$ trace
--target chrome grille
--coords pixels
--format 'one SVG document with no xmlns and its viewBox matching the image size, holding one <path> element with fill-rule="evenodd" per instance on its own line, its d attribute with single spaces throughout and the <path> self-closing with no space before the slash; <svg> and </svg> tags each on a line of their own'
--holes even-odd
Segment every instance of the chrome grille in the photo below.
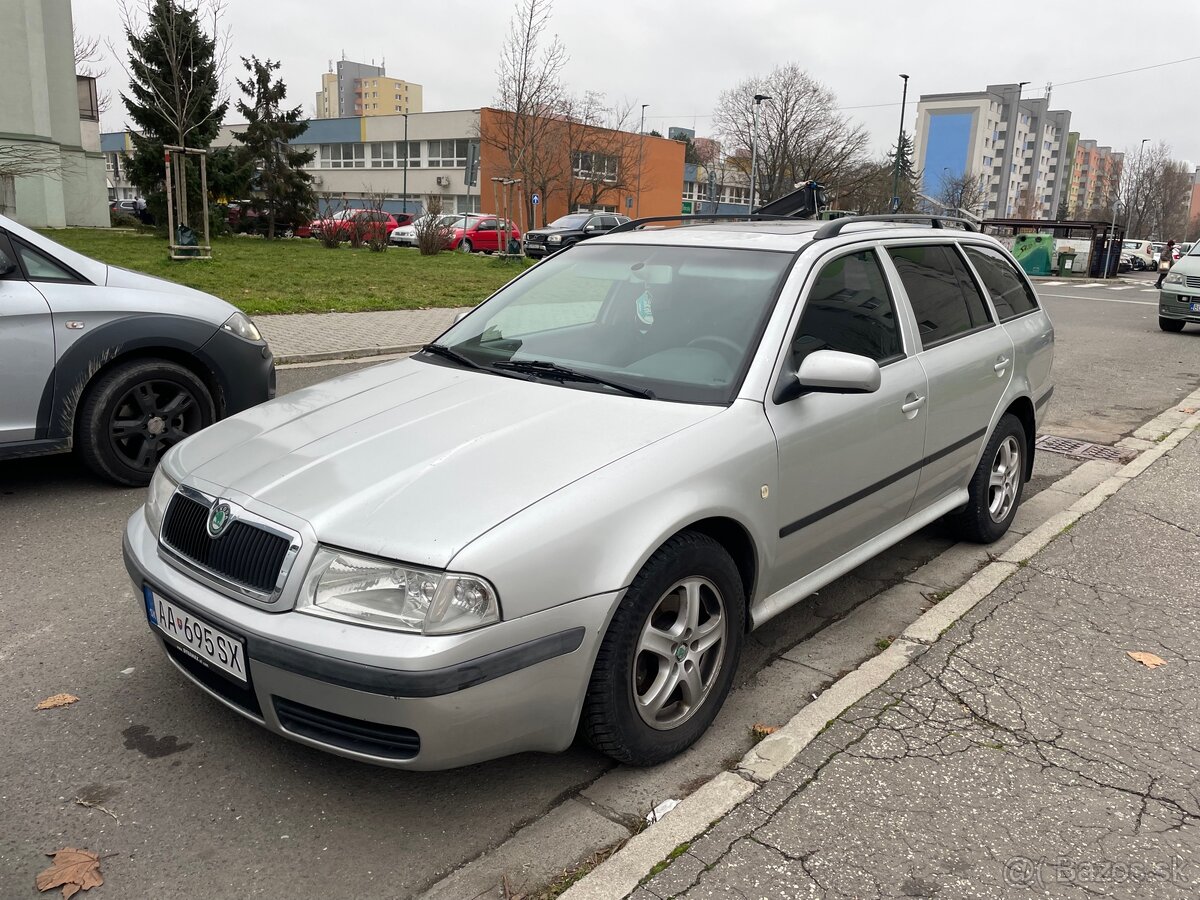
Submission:
<svg viewBox="0 0 1200 900">
<path fill-rule="evenodd" d="M 1190 288 L 1200 288 L 1200 276 L 1194 275 L 1187 275 L 1185 278 L 1185 284 Z"/>
<path fill-rule="evenodd" d="M 164 546 L 176 556 L 220 580 L 249 590 L 259 595 L 274 594 L 284 572 L 284 566 L 292 557 L 293 541 L 282 534 L 235 517 L 218 537 L 210 536 L 207 526 L 212 504 L 208 498 L 180 490 L 174 495 L 163 518 L 161 540 Z"/>
</svg>

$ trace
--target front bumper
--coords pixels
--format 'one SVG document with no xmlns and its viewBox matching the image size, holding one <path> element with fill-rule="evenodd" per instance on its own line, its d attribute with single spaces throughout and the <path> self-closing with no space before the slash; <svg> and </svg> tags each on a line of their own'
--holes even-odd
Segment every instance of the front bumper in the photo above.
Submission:
<svg viewBox="0 0 1200 900">
<path fill-rule="evenodd" d="M 1200 290 L 1179 285 L 1171 285 L 1160 288 L 1159 305 L 1159 314 L 1161 318 L 1177 320 L 1200 324 L 1200 311 L 1191 311 L 1191 303 L 1200 304 Z"/>
<path fill-rule="evenodd" d="M 220 408 L 225 416 L 229 416 L 274 398 L 276 391 L 276 372 L 273 354 L 265 340 L 247 341 L 220 328 L 197 352 L 217 378 L 220 390 Z"/>
<path fill-rule="evenodd" d="M 531 258 L 541 258 L 547 255 L 552 251 L 548 249 L 548 245 L 539 243 L 526 243 L 523 248 L 524 254 Z"/>
<path fill-rule="evenodd" d="M 199 687 L 243 716 L 286 738 L 340 755 L 380 765 L 421 770 L 452 768 L 523 751 L 560 752 L 572 743 L 590 672 L 611 611 L 620 598 L 616 593 L 595 596 L 460 635 L 422 636 L 352 625 L 294 612 L 273 613 L 230 599 L 189 578 L 160 557 L 141 508 L 129 520 L 123 539 L 124 562 L 140 598 L 144 586 L 232 635 L 245 639 L 249 684 L 244 686 L 215 672 L 151 628 L 173 664 Z M 388 741 L 411 748 L 406 752 L 377 751 Z"/>
</svg>

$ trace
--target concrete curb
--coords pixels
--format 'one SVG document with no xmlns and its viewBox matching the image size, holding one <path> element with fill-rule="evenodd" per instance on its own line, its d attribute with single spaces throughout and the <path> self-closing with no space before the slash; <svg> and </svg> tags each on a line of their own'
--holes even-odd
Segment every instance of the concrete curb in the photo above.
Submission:
<svg viewBox="0 0 1200 900">
<path fill-rule="evenodd" d="M 421 349 L 424 344 L 409 344 L 407 345 L 383 346 L 375 347 L 277 355 L 275 359 L 276 366 L 283 366 L 301 363 L 358 359 L 406 353 L 413 353 Z"/>
<path fill-rule="evenodd" d="M 666 859 L 674 848 L 696 837 L 781 770 L 791 763 L 827 724 L 929 649 L 943 633 L 1066 529 L 1141 474 L 1200 425 L 1200 415 L 1182 412 L 1182 408 L 1200 407 L 1200 389 L 1137 429 L 1134 436 L 1146 440 L 1155 435 L 1155 445 L 1141 451 L 1138 457 L 1031 532 L 911 624 L 896 642 L 830 686 L 782 727 L 752 748 L 730 772 L 722 772 L 686 799 L 668 817 L 641 834 L 565 892 L 560 900 L 619 900 L 632 892 L 655 865 Z M 672 820 L 687 805 L 686 815 Z M 1070 473 L 1055 485 L 1073 477 Z"/>
</svg>

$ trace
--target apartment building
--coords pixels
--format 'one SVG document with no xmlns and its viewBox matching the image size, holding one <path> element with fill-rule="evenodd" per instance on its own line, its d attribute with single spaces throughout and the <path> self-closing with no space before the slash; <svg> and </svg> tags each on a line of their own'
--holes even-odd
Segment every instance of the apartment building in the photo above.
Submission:
<svg viewBox="0 0 1200 900">
<path fill-rule="evenodd" d="M 1049 96 L 1024 98 L 1019 84 L 988 85 L 984 91 L 922 95 L 918 103 L 916 132 L 914 137 L 916 166 L 923 174 L 922 191 L 929 197 L 938 198 L 947 181 L 968 176 L 978 181 L 981 199 L 972 212 L 983 217 L 1011 217 L 1052 218 L 1064 190 L 1063 151 L 1069 132 L 1071 111 L 1049 109 Z"/>
<path fill-rule="evenodd" d="M 1068 194 L 1068 214 L 1070 218 L 1095 218 L 1104 214 L 1110 209 L 1117 194 L 1123 168 L 1124 154 L 1107 146 L 1100 146 L 1096 140 L 1078 138 L 1078 133 L 1073 133 L 1074 153 L 1070 171 Z"/>
<path fill-rule="evenodd" d="M 321 75 L 321 89 L 316 93 L 315 110 L 317 118 L 333 118 L 357 116 L 381 116 L 423 112 L 422 85 L 385 75 L 384 67 L 342 59 Z"/>
<path fill-rule="evenodd" d="M 95 80 L 75 74 L 70 0 L 9 0 L 5 6 L 0 34 L 0 161 L 0 211 L 31 227 L 108 226 L 103 159 L 100 152 Z"/>
</svg>

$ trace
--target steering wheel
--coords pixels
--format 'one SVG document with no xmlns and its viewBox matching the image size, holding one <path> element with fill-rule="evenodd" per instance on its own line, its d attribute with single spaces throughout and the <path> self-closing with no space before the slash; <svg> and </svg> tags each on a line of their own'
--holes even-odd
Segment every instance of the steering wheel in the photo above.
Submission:
<svg viewBox="0 0 1200 900">
<path fill-rule="evenodd" d="M 703 348 L 707 344 L 709 349 L 715 349 L 730 362 L 731 366 L 735 367 L 740 363 L 745 349 L 736 342 L 726 337 L 715 335 L 703 335 L 688 342 L 687 346 Z"/>
</svg>

